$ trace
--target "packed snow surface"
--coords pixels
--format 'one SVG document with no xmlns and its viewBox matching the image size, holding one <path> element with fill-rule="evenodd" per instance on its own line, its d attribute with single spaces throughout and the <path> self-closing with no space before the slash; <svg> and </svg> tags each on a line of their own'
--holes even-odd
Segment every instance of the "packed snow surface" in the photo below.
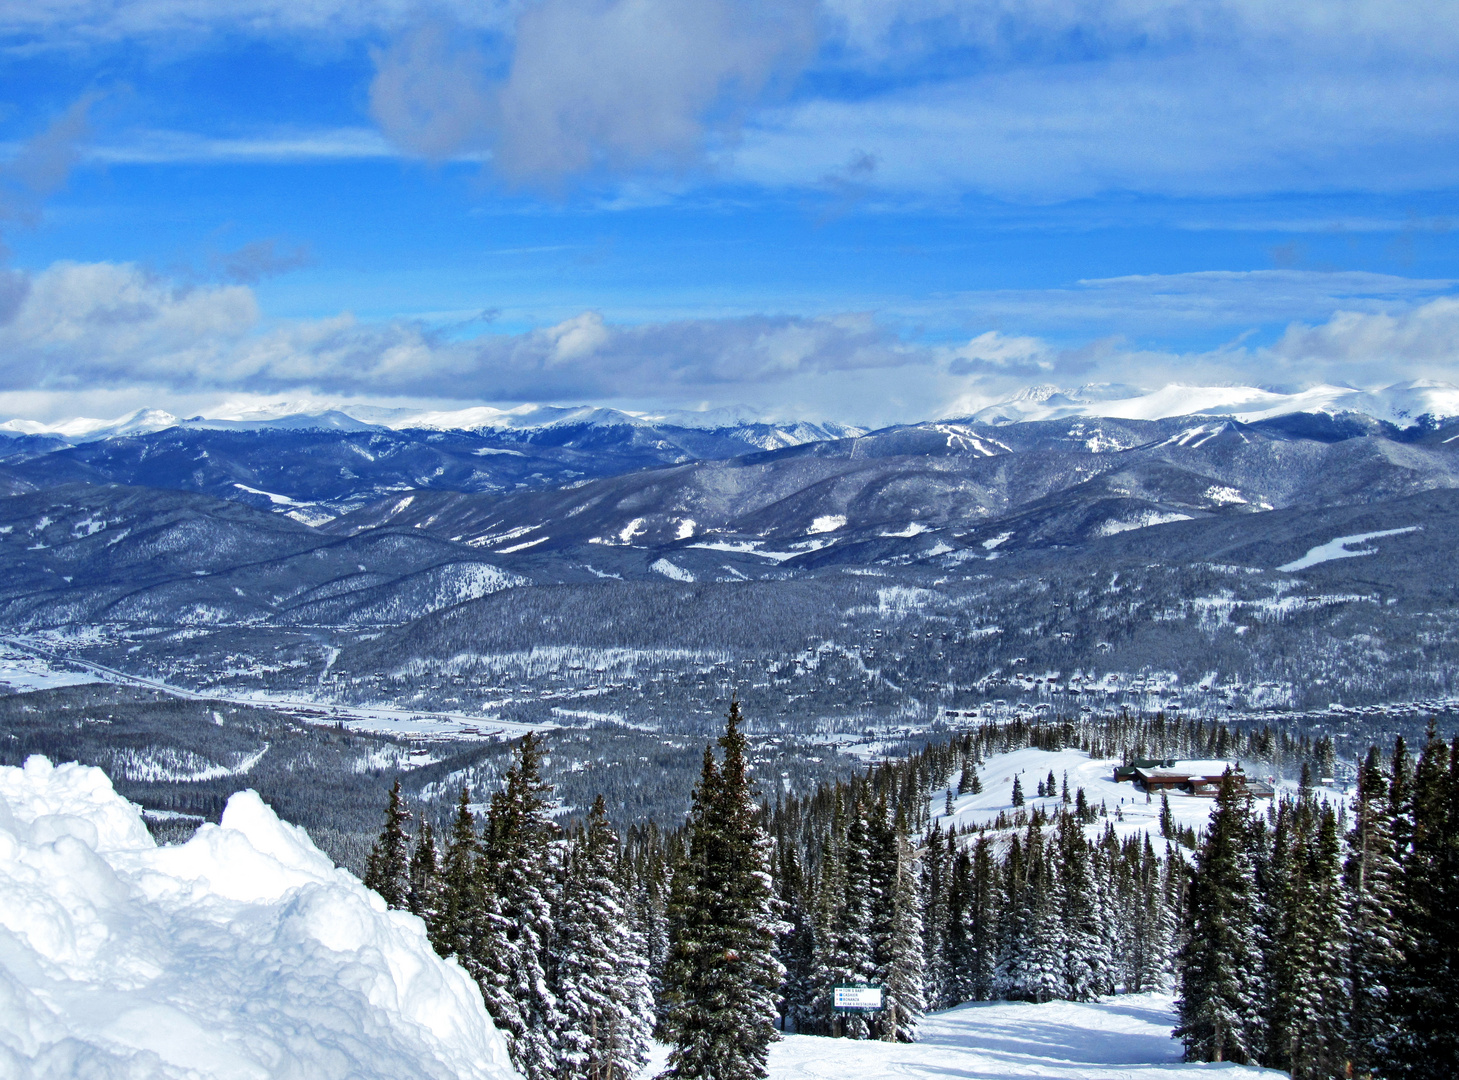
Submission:
<svg viewBox="0 0 1459 1080">
<path fill-rule="evenodd" d="M 17 1080 L 152 1078 L 160 1080 L 356 1080 L 416 1078 L 515 1080 L 503 1040 L 486 1015 L 477 987 L 459 967 L 436 957 L 417 917 L 391 910 L 316 849 L 302 830 L 283 822 L 250 790 L 230 798 L 219 826 L 205 824 L 187 845 L 156 848 L 135 807 L 118 796 L 101 770 L 31 758 L 24 768 L 0 767 L 0 1076 Z"/>
<path fill-rule="evenodd" d="M 871 1080 L 886 1077 L 966 1078 L 980 1080 L 1193 1080 L 1197 1077 L 1283 1077 L 1287 1074 L 1254 1067 L 1182 1063 L 1182 1046 L 1170 1037 L 1174 1021 L 1173 1001 L 1168 995 L 1136 995 L 1086 1003 L 1056 1001 L 1042 1004 L 1010 1002 L 972 1003 L 927 1016 L 919 1026 L 920 1041 L 911 1045 L 791 1035 L 769 1047 L 769 1080 Z"/>
<path fill-rule="evenodd" d="M 1298 571 L 1327 561 L 1376 554 L 1375 549 L 1348 550 L 1351 545 L 1364 544 L 1375 539 L 1418 531 L 1419 525 L 1400 528 L 1343 536 L 1312 548 L 1301 558 L 1278 567 L 1278 571 L 1289 572 Z"/>
</svg>

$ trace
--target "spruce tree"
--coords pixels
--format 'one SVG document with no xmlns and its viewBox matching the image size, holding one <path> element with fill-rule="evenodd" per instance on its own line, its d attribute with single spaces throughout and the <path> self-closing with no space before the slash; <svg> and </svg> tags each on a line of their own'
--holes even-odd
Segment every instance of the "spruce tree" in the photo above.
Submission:
<svg viewBox="0 0 1459 1080">
<path fill-rule="evenodd" d="M 633 1077 L 647 1061 L 653 1014 L 645 945 L 625 906 L 623 892 L 614 871 L 618 842 L 608 823 L 603 796 L 596 797 L 584 829 L 573 842 L 556 925 L 555 990 L 562 1016 L 557 1077 L 602 1080 Z"/>
<path fill-rule="evenodd" d="M 770 841 L 759 822 L 745 755 L 746 739 L 739 729 L 741 718 L 738 700 L 732 701 L 725 732 L 719 741 L 724 757 L 719 768 L 708 751 L 691 812 L 689 860 L 675 885 L 676 937 L 666 975 L 671 1006 L 664 1026 L 673 1046 L 664 1076 L 684 1080 L 760 1080 L 766 1076 L 767 1045 L 775 1038 L 775 992 L 785 972 L 775 955 L 775 941 L 782 928 L 770 882 Z"/>
<path fill-rule="evenodd" d="M 896 835 L 897 861 L 891 904 L 892 911 L 891 932 L 885 948 L 886 958 L 884 968 L 878 973 L 884 987 L 883 1038 L 903 1042 L 915 1042 L 917 1026 L 925 1009 L 923 990 L 922 925 L 916 867 L 906 836 L 899 830 Z"/>
<path fill-rule="evenodd" d="M 467 971 L 480 978 L 475 959 L 486 899 L 482 892 L 477 863 L 479 845 L 473 816 L 469 808 L 467 787 L 462 787 L 451 834 L 442 861 L 436 911 L 426 924 L 436 952 L 445 957 L 455 956 Z"/>
<path fill-rule="evenodd" d="M 390 909 L 403 909 L 407 908 L 409 839 L 404 827 L 410 816 L 401 794 L 400 780 L 396 778 L 389 792 L 385 824 L 368 856 L 363 884 L 381 896 Z"/>
<path fill-rule="evenodd" d="M 1376 746 L 1369 754 L 1359 774 L 1354 812 L 1354 827 L 1348 838 L 1349 853 L 1343 873 L 1350 914 L 1349 976 L 1351 987 L 1349 1026 L 1350 1057 L 1354 1076 L 1369 1076 L 1391 1035 L 1389 988 L 1400 974 L 1403 958 L 1401 929 L 1397 922 L 1401 870 L 1394 850 L 1392 809 L 1389 800 L 1389 784 Z"/>
<path fill-rule="evenodd" d="M 781 1010 L 783 1028 L 801 1033 L 813 1032 L 817 1026 L 815 969 L 817 941 L 804 870 L 794 846 L 786 843 L 779 851 L 777 880 L 782 916 L 788 928 L 781 935 L 778 948 L 780 958 L 786 970 L 782 987 Z"/>
<path fill-rule="evenodd" d="M 969 999 L 988 1000 L 994 996 L 997 959 L 998 880 L 989 840 L 985 835 L 979 837 L 974 845 L 971 863 L 971 894 L 967 914 L 969 921 L 969 969 L 966 975 Z"/>
<path fill-rule="evenodd" d="M 1391 1014 L 1392 1033 L 1379 1056 L 1379 1070 L 1385 1078 L 1415 1078 L 1433 1076 L 1437 1067 L 1451 1071 L 1459 1060 L 1459 1034 L 1455 1030 L 1454 1016 L 1459 997 L 1459 915 L 1455 909 L 1459 902 L 1459 770 L 1450 762 L 1450 748 L 1439 738 L 1431 721 L 1428 740 L 1412 775 L 1409 848 L 1404 858 L 1399 917 L 1403 932 L 1404 962 L 1392 985 Z"/>
<path fill-rule="evenodd" d="M 927 838 L 922 863 L 922 900 L 925 998 L 930 1008 L 939 1009 L 955 1003 L 951 998 L 952 973 L 948 967 L 947 944 L 949 937 L 949 885 L 950 869 L 947 863 L 946 846 L 940 827 L 935 824 Z"/>
<path fill-rule="evenodd" d="M 506 1032 L 514 1066 L 529 1080 L 547 1080 L 557 1068 L 557 1038 L 563 1022 L 551 984 L 550 972 L 556 880 L 560 851 L 555 842 L 557 830 L 548 813 L 551 788 L 540 779 L 541 742 L 530 732 L 518 745 L 501 789 L 492 796 L 481 863 L 483 888 L 491 901 L 487 915 L 490 928 L 478 958 L 486 973 L 481 982 L 487 1006 L 499 1028 Z"/>
<path fill-rule="evenodd" d="M 1248 814 L 1229 771 L 1222 778 L 1206 840 L 1199 851 L 1188 890 L 1178 1012 L 1180 1021 L 1175 1033 L 1184 1042 L 1187 1060 L 1248 1063 L 1260 1055 L 1265 1041 L 1261 1017 L 1262 959 L 1258 946 Z"/>
<path fill-rule="evenodd" d="M 436 911 L 439 887 L 438 878 L 439 870 L 433 828 L 428 820 L 423 819 L 419 833 L 409 861 L 408 878 L 407 906 L 409 910 L 429 923 Z"/>
</svg>

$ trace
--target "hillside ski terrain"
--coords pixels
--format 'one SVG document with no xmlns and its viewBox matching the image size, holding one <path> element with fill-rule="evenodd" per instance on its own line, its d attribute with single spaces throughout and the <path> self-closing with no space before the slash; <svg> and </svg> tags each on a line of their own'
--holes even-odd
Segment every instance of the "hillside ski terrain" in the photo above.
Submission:
<svg viewBox="0 0 1459 1080">
<path fill-rule="evenodd" d="M 1137 1080 L 1184 1080 L 1215 1075 L 1225 1078 L 1284 1077 L 1287 1073 L 1253 1066 L 1184 1064 L 1181 1045 L 1170 1036 L 1176 1018 L 1169 994 L 1142 994 L 1109 998 L 1096 1002 L 976 1002 L 926 1016 L 919 1027 L 919 1041 L 913 1044 L 835 1040 L 790 1034 L 769 1049 L 769 1080 L 856 1080 L 909 1076 L 956 1076 L 990 1080 Z"/>
</svg>

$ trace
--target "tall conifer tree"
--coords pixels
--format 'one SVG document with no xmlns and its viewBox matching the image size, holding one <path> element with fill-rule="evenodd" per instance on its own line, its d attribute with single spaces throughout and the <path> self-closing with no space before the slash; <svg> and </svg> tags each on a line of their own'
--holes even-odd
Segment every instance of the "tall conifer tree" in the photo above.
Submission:
<svg viewBox="0 0 1459 1080">
<path fill-rule="evenodd" d="M 1264 1045 L 1261 1017 L 1262 959 L 1258 946 L 1247 810 L 1229 772 L 1222 779 L 1206 840 L 1199 852 L 1187 895 L 1186 942 L 1183 951 L 1177 1035 L 1183 1039 L 1188 1060 L 1246 1063 L 1256 1060 Z"/>
<path fill-rule="evenodd" d="M 409 839 L 404 827 L 410 816 L 401 794 L 400 780 L 396 778 L 389 792 L 385 825 L 369 853 L 363 883 L 382 897 L 390 909 L 402 909 L 407 908 Z"/>
<path fill-rule="evenodd" d="M 739 728 L 741 717 L 738 700 L 732 701 L 725 732 L 719 741 L 724 757 L 718 769 L 709 750 L 691 812 L 689 861 L 675 881 L 676 935 L 666 976 L 670 1005 L 665 1027 L 673 1046 L 664 1076 L 684 1080 L 763 1080 L 768 1046 L 775 1037 L 775 993 L 785 972 L 775 955 L 776 936 L 782 931 L 770 877 L 770 841 L 760 824 L 745 756 L 746 740 Z"/>
</svg>

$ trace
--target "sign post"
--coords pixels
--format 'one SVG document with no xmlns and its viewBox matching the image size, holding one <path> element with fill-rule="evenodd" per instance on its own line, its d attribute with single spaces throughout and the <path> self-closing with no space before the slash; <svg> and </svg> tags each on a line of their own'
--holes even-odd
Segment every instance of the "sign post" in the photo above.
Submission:
<svg viewBox="0 0 1459 1080">
<path fill-rule="evenodd" d="M 833 988 L 833 1008 L 838 1012 L 877 1012 L 883 1008 L 883 987 L 879 985 L 861 983 L 857 984 L 838 984 Z"/>
</svg>

